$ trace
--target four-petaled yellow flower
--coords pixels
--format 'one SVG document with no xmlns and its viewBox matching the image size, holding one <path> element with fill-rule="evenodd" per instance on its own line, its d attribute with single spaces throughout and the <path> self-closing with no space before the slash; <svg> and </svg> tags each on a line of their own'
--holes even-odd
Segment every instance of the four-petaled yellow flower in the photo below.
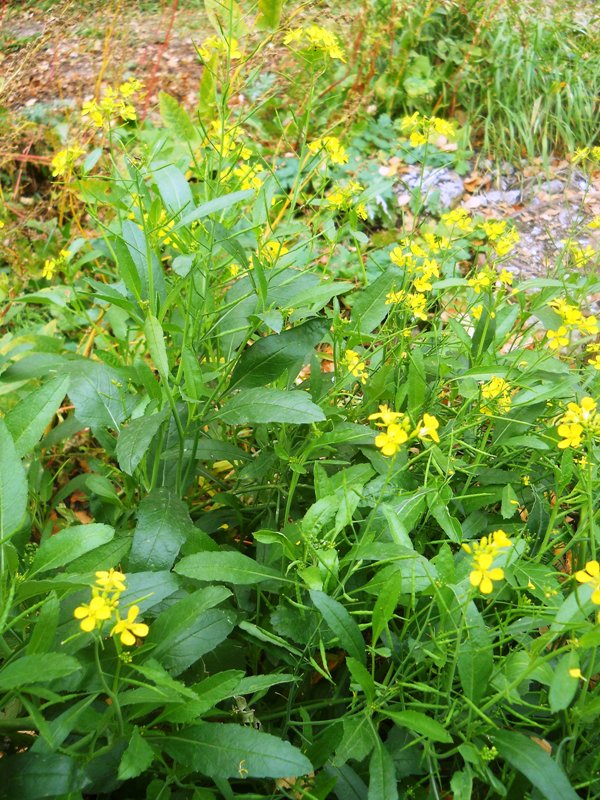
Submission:
<svg viewBox="0 0 600 800">
<path fill-rule="evenodd" d="M 336 35 L 326 29 L 314 24 L 312 24 L 304 28 L 299 28 L 288 32 L 284 38 L 284 43 L 294 49 L 309 54 L 313 54 L 339 60 L 345 63 L 345 57 L 344 52 L 339 43 Z"/>
<path fill-rule="evenodd" d="M 341 144 L 338 138 L 334 136 L 325 136 L 310 143 L 308 147 L 310 152 L 315 154 L 323 150 L 332 163 L 342 165 L 348 163 L 348 156 L 345 149 Z"/>
<path fill-rule="evenodd" d="M 552 349 L 559 349 L 569 344 L 568 332 L 566 326 L 561 326 L 556 330 L 547 330 L 548 346 Z"/>
<path fill-rule="evenodd" d="M 75 618 L 81 620 L 80 627 L 84 632 L 90 632 L 103 622 L 111 618 L 113 610 L 112 606 L 106 598 L 100 595 L 96 595 L 91 599 L 89 604 L 83 604 L 74 609 L 74 614 Z"/>
<path fill-rule="evenodd" d="M 133 646 L 136 642 L 136 637 L 141 638 L 145 637 L 149 631 L 148 625 L 135 621 L 138 616 L 140 611 L 138 605 L 133 605 L 129 608 L 126 619 L 120 619 L 117 613 L 118 620 L 112 629 L 110 635 L 113 636 L 119 635 L 122 643 L 127 646 Z"/>
<path fill-rule="evenodd" d="M 96 584 L 105 592 L 113 593 L 114 592 L 120 593 L 126 591 L 125 576 L 123 573 L 112 568 L 107 571 L 98 571 L 95 573 L 96 577 Z"/>
<path fill-rule="evenodd" d="M 510 410 L 512 404 L 511 393 L 511 388 L 509 382 L 499 376 L 495 376 L 481 387 L 481 392 L 482 398 L 493 402 L 499 412 L 506 413 Z M 486 404 L 480 404 L 480 413 L 488 415 L 493 413 Z"/>
<path fill-rule="evenodd" d="M 493 590 L 493 582 L 502 580 L 504 577 L 504 569 L 497 567 L 492 567 L 494 556 L 492 553 L 482 552 L 474 555 L 472 564 L 473 568 L 469 576 L 471 586 L 478 587 L 482 594 L 490 594 Z"/>
<path fill-rule="evenodd" d="M 416 435 L 421 439 L 425 440 L 430 439 L 438 444 L 440 440 L 438 434 L 439 422 L 435 416 L 425 413 L 422 419 L 417 426 Z"/>
<path fill-rule="evenodd" d="M 397 412 L 390 410 L 387 404 L 379 405 L 379 411 L 368 416 L 368 420 L 381 420 L 381 422 L 375 423 L 379 426 L 387 427 L 405 416 L 402 412 Z"/>
<path fill-rule="evenodd" d="M 593 590 L 591 597 L 591 602 L 596 605 L 600 605 L 600 563 L 596 560 L 592 560 L 587 562 L 584 569 L 576 572 L 575 575 L 575 579 L 580 583 L 585 584 L 589 584 Z"/>
<path fill-rule="evenodd" d="M 392 456 L 396 454 L 401 447 L 408 439 L 408 435 L 403 426 L 393 423 L 388 426 L 386 431 L 379 434 L 375 440 L 375 444 L 381 451 L 384 456 Z"/>
<path fill-rule="evenodd" d="M 565 449 L 570 447 L 577 449 L 581 444 L 584 431 L 583 426 L 578 423 L 563 423 L 557 426 L 558 435 L 562 438 L 558 443 L 558 447 L 561 449 Z"/>
<path fill-rule="evenodd" d="M 368 375 L 364 361 L 361 361 L 360 355 L 356 351 L 350 350 L 346 350 L 344 355 L 343 362 L 353 376 L 359 379 L 362 384 L 366 383 Z"/>
</svg>

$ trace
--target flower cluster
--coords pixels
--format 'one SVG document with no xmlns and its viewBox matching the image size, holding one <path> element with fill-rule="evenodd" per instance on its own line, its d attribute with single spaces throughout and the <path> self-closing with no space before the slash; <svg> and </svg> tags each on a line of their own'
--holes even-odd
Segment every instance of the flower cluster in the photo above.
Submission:
<svg viewBox="0 0 600 800">
<path fill-rule="evenodd" d="M 223 36 L 215 35 L 206 39 L 198 49 L 197 51 L 202 61 L 206 63 L 217 60 L 220 56 L 224 56 L 232 60 L 236 60 L 242 57 L 238 41 L 234 38 L 229 40 Z"/>
<path fill-rule="evenodd" d="M 386 305 L 397 304 L 403 305 L 415 317 L 423 321 L 427 320 L 426 308 L 427 304 L 427 298 L 423 293 L 408 292 L 404 290 L 392 291 L 386 295 Z"/>
<path fill-rule="evenodd" d="M 384 456 L 393 456 L 398 452 L 402 445 L 408 442 L 410 438 L 416 438 L 426 441 L 433 441 L 437 443 L 440 441 L 438 432 L 439 422 L 435 416 L 425 413 L 414 428 L 409 418 L 405 413 L 393 411 L 386 405 L 381 405 L 378 412 L 372 414 L 367 418 L 371 421 L 375 421 L 378 428 L 382 429 L 375 440 L 375 444 L 381 451 Z"/>
<path fill-rule="evenodd" d="M 342 363 L 354 377 L 356 377 L 362 384 L 366 383 L 368 375 L 364 361 L 362 361 L 360 355 L 355 351 L 350 349 L 345 351 L 344 358 L 342 359 Z"/>
<path fill-rule="evenodd" d="M 354 210 L 361 219 L 367 219 L 367 211 L 364 203 L 360 202 L 356 203 L 356 198 L 363 192 L 364 188 L 361 184 L 352 180 L 345 186 L 335 183 L 333 189 L 326 197 L 328 207 L 338 210 L 345 211 Z"/>
<path fill-rule="evenodd" d="M 452 232 L 456 230 L 463 234 L 468 234 L 473 232 L 475 228 L 475 222 L 465 209 L 459 207 L 457 208 L 445 213 L 441 217 L 441 222 Z"/>
<path fill-rule="evenodd" d="M 591 560 L 586 563 L 584 569 L 575 573 L 575 579 L 580 583 L 589 585 L 592 589 L 591 602 L 595 605 L 600 606 L 600 563 L 596 560 Z M 597 613 L 597 620 L 600 625 L 600 609 Z"/>
<path fill-rule="evenodd" d="M 596 255 L 596 251 L 589 245 L 582 247 L 578 244 L 574 242 L 569 242 L 565 244 L 565 249 L 568 254 L 570 260 L 575 268 L 581 268 L 593 260 Z"/>
<path fill-rule="evenodd" d="M 288 45 L 292 50 L 298 51 L 306 55 L 315 55 L 322 57 L 339 60 L 345 63 L 345 55 L 335 34 L 324 28 L 315 24 L 312 24 L 304 28 L 298 28 L 288 32 L 284 38 L 284 44 Z"/>
<path fill-rule="evenodd" d="M 564 300 L 559 298 L 550 302 L 548 305 L 556 312 L 561 319 L 561 324 L 556 330 L 547 330 L 547 336 L 548 346 L 552 349 L 558 349 L 569 344 L 569 336 L 571 332 L 577 331 L 584 335 L 593 335 L 599 332 L 597 317 L 592 315 L 585 317 L 580 309 Z"/>
<path fill-rule="evenodd" d="M 51 280 L 57 271 L 61 270 L 66 266 L 67 260 L 72 253 L 68 250 L 64 249 L 59 252 L 59 258 L 49 258 L 45 260 L 41 275 L 45 280 Z"/>
<path fill-rule="evenodd" d="M 132 647 L 136 642 L 136 638 L 143 638 L 149 633 L 148 625 L 136 621 L 139 614 L 139 608 L 136 604 L 129 607 L 126 617 L 122 618 L 118 609 L 120 596 L 126 590 L 126 575 L 112 568 L 107 571 L 99 571 L 95 573 L 96 577 L 95 585 L 91 588 L 92 596 L 89 603 L 84 603 L 74 609 L 74 617 L 79 620 L 81 630 L 89 633 L 96 629 L 101 629 L 105 621 L 114 619 L 114 624 L 110 632 L 110 636 L 118 636 L 122 644 Z"/>
<path fill-rule="evenodd" d="M 571 161 L 573 164 L 581 162 L 600 162 L 600 146 L 594 146 L 592 147 L 585 147 L 579 148 L 572 154 Z"/>
<path fill-rule="evenodd" d="M 61 177 L 69 175 L 73 170 L 76 160 L 84 154 L 84 150 L 77 145 L 72 145 L 56 153 L 51 162 L 52 174 L 53 177 Z"/>
<path fill-rule="evenodd" d="M 139 94 L 144 85 L 137 79 L 131 79 L 121 84 L 116 90 L 109 86 L 99 102 L 95 99 L 84 103 L 82 107 L 82 116 L 88 120 L 89 124 L 96 128 L 109 127 L 113 119 L 118 118 L 124 122 L 136 120 L 135 108 L 130 101 L 134 95 Z"/>
<path fill-rule="evenodd" d="M 585 437 L 596 438 L 600 437 L 600 415 L 597 411 L 597 403 L 593 398 L 586 396 L 581 401 L 579 405 L 573 402 L 569 403 L 566 411 L 558 420 L 556 429 L 560 439 L 557 446 L 561 449 L 571 448 L 578 449 L 582 444 Z"/>
<path fill-rule="evenodd" d="M 478 587 L 482 594 L 490 594 L 493 589 L 493 582 L 502 580 L 504 576 L 504 569 L 492 566 L 494 561 L 501 550 L 511 547 L 512 543 L 505 531 L 498 529 L 488 536 L 484 536 L 477 542 L 472 545 L 466 543 L 462 544 L 463 549 L 472 556 L 471 569 L 469 579 L 472 586 Z"/>
<path fill-rule="evenodd" d="M 400 121 L 400 130 L 403 135 L 408 137 L 408 141 L 412 147 L 418 147 L 427 144 L 435 144 L 440 137 L 450 140 L 455 139 L 457 135 L 457 128 L 454 122 L 433 116 L 427 117 L 422 115 L 415 111 L 412 115 L 403 117 Z"/>
<path fill-rule="evenodd" d="M 342 165 L 348 163 L 348 156 L 345 149 L 341 144 L 338 138 L 334 136 L 327 136 L 315 140 L 308 145 L 309 152 L 316 154 L 323 151 L 332 163 Z"/>
<path fill-rule="evenodd" d="M 227 128 L 222 120 L 212 120 L 206 129 L 204 138 L 202 142 L 202 147 L 209 148 L 222 157 L 234 156 L 244 161 L 248 160 L 252 154 L 251 150 L 240 142 L 243 132 L 242 128 L 237 125 Z"/>
<path fill-rule="evenodd" d="M 491 415 L 496 411 L 503 414 L 509 412 L 512 404 L 510 383 L 500 377 L 496 376 L 481 386 L 481 397 L 488 402 L 480 404 L 480 413 L 487 415 Z M 493 405 L 493 410 L 489 407 Z"/>
</svg>

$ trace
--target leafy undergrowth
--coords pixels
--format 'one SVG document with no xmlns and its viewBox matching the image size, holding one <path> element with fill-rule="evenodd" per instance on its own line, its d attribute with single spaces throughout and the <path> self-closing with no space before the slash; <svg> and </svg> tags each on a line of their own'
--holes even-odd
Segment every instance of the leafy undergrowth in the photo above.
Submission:
<svg viewBox="0 0 600 800">
<path fill-rule="evenodd" d="M 579 242 L 600 220 L 581 220 L 547 277 L 519 283 L 502 264 L 519 236 L 505 220 L 471 216 L 460 207 L 425 219 L 420 191 L 414 194 L 410 229 L 398 230 L 386 208 L 389 189 L 364 155 L 379 149 L 415 164 L 459 164 L 469 143 L 457 122 L 416 113 L 343 130 L 332 126 L 334 95 L 327 93 L 346 55 L 335 33 L 307 23 L 278 35 L 307 78 L 302 94 L 278 95 L 260 84 L 260 58 L 268 59 L 271 33 L 249 34 L 214 10 L 216 34 L 199 48 L 205 67 L 198 112 L 191 116 L 169 95 L 160 96 L 161 122 L 137 121 L 144 86 L 133 78 L 88 102 L 53 161 L 55 215 L 34 230 L 31 268 L 4 274 L 0 355 L 0 646 L 1 798 L 204 800 L 211 798 L 537 798 L 598 798 L 600 583 L 596 460 L 600 437 L 598 323 L 585 304 L 598 287 L 596 252 Z M 573 160 L 592 170 L 600 154 L 583 142 Z"/>
</svg>

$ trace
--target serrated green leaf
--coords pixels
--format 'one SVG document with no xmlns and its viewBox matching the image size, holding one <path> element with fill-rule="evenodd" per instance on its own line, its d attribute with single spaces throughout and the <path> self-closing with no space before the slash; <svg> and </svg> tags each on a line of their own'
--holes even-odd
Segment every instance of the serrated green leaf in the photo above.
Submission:
<svg viewBox="0 0 600 800">
<path fill-rule="evenodd" d="M 363 666 L 366 662 L 365 644 L 359 627 L 342 604 L 320 591 L 311 589 L 310 596 L 314 604 L 321 614 L 330 629 L 339 640 L 342 647 Z"/>
<path fill-rule="evenodd" d="M 398 725 L 407 729 L 413 732 L 424 736 L 432 741 L 443 743 L 452 743 L 452 738 L 449 732 L 436 720 L 423 713 L 411 710 L 396 710 L 394 706 L 389 706 L 381 710 L 383 715 L 392 720 Z"/>
<path fill-rule="evenodd" d="M 369 764 L 369 786 L 367 800 L 398 800 L 398 786 L 395 771 L 395 767 L 394 762 L 390 754 L 377 736 Z"/>
<path fill-rule="evenodd" d="M 130 570 L 137 571 L 145 568 L 149 570 L 166 570 L 170 569 L 188 535 L 195 530 L 186 504 L 169 489 L 162 488 L 154 490 L 139 505 L 137 525 L 134 532 L 128 564 Z"/>
<path fill-rule="evenodd" d="M 271 568 L 260 564 L 250 557 L 236 551 L 220 551 L 216 552 L 203 552 L 184 557 L 176 566 L 174 572 L 198 580 L 212 582 L 223 582 L 244 585 L 249 585 L 266 581 L 282 581 L 286 580 L 282 574 Z"/>
<path fill-rule="evenodd" d="M 162 741 L 163 749 L 178 762 L 192 770 L 211 777 L 224 779 L 245 777 L 270 778 L 289 778 L 307 774 L 312 771 L 312 765 L 301 752 L 290 744 L 264 732 L 234 724 L 218 723 L 203 723 L 181 731 L 178 736 L 165 736 Z"/>
<path fill-rule="evenodd" d="M 192 121 L 184 107 L 173 97 L 162 90 L 159 94 L 159 108 L 161 117 L 167 127 L 173 130 L 179 140 L 190 142 L 196 138 L 196 132 Z"/>
<path fill-rule="evenodd" d="M 0 670 L 0 690 L 9 691 L 13 689 L 23 689 L 28 686 L 43 683 L 47 683 L 70 674 L 80 669 L 79 662 L 72 656 L 60 653 L 45 653 L 42 659 L 39 654 L 26 655 L 16 660 L 11 662 Z"/>
<path fill-rule="evenodd" d="M 26 514 L 28 493 L 26 475 L 11 435 L 4 421 L 0 418 L 0 545 L 21 528 Z"/>
<path fill-rule="evenodd" d="M 579 800 L 579 796 L 575 792 L 562 768 L 543 748 L 526 735 L 513 731 L 499 730 L 489 736 L 497 748 L 501 757 L 505 760 L 514 768 L 526 776 L 529 780 L 547 800 Z"/>
<path fill-rule="evenodd" d="M 325 416 L 319 406 L 313 403 L 308 394 L 302 391 L 281 391 L 273 389 L 256 388 L 241 391 L 224 405 L 216 414 L 217 418 L 229 424 L 257 424 L 273 422 L 296 424 L 307 424 L 324 420 Z"/>
<path fill-rule="evenodd" d="M 155 754 L 149 744 L 145 741 L 141 735 L 138 727 L 135 726 L 126 749 L 121 758 L 118 769 L 118 776 L 119 780 L 128 780 L 141 774 L 149 767 L 152 762 Z"/>
<path fill-rule="evenodd" d="M 243 352 L 231 376 L 230 387 L 255 387 L 262 386 L 275 380 L 287 369 L 289 380 L 294 378 L 302 367 L 309 361 L 311 353 L 324 336 L 329 326 L 326 319 L 312 319 L 279 334 L 264 336 Z"/>
<path fill-rule="evenodd" d="M 51 380 L 22 399 L 6 416 L 4 421 L 13 439 L 16 451 L 19 456 L 23 456 L 35 446 L 51 421 L 67 392 L 69 383 L 68 375 Z"/>
<path fill-rule="evenodd" d="M 39 573 L 64 566 L 84 554 L 110 541 L 114 536 L 114 529 L 108 525 L 96 523 L 82 525 L 64 529 L 44 540 L 37 550 L 30 571 L 30 577 Z"/>
<path fill-rule="evenodd" d="M 157 432 L 169 413 L 169 409 L 165 408 L 160 412 L 132 420 L 126 425 L 121 428 L 117 441 L 116 450 L 117 459 L 120 467 L 126 474 L 132 475 L 146 453 Z"/>
</svg>

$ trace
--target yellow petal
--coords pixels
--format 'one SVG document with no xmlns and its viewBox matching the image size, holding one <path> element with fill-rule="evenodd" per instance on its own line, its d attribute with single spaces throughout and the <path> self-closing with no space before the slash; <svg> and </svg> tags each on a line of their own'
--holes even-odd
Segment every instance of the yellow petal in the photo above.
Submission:
<svg viewBox="0 0 600 800">
<path fill-rule="evenodd" d="M 490 570 L 489 570 L 488 574 L 489 578 L 493 581 L 501 581 L 504 577 L 504 570 L 501 568 L 495 568 Z"/>
<path fill-rule="evenodd" d="M 479 586 L 481 583 L 484 576 L 482 572 L 478 570 L 474 570 L 469 574 L 469 579 L 472 586 Z"/>
<path fill-rule="evenodd" d="M 136 640 L 135 637 L 129 630 L 125 629 L 121 634 L 120 638 L 122 643 L 127 646 L 133 646 Z"/>
<path fill-rule="evenodd" d="M 81 621 L 80 626 L 81 629 L 86 632 L 91 632 L 95 627 L 95 620 L 91 617 L 87 617 Z"/>
<path fill-rule="evenodd" d="M 479 587 L 481 592 L 484 594 L 489 594 L 493 591 L 493 586 L 492 582 L 489 577 L 485 575 L 482 580 Z"/>
<path fill-rule="evenodd" d="M 592 581 L 592 577 L 584 570 L 580 570 L 575 573 L 575 578 L 578 582 L 583 583 L 587 583 Z"/>
<path fill-rule="evenodd" d="M 595 560 L 590 560 L 592 561 L 587 562 L 585 566 L 585 570 L 592 576 L 596 577 L 600 575 L 600 566 L 599 562 Z"/>
<path fill-rule="evenodd" d="M 130 627 L 132 631 L 137 637 L 143 638 L 148 635 L 149 631 L 148 625 L 144 623 L 136 623 Z"/>
</svg>

